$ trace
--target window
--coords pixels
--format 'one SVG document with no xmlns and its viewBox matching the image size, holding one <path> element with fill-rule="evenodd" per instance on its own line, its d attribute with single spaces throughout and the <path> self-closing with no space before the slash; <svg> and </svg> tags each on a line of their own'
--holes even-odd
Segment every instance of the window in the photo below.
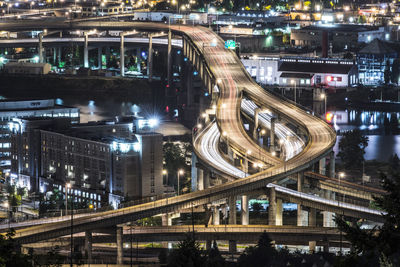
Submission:
<svg viewBox="0 0 400 267">
<path fill-rule="evenodd" d="M 283 84 L 286 84 L 287 83 L 287 79 L 285 78 L 283 78 L 282 81 Z"/>
<path fill-rule="evenodd" d="M 310 85 L 310 79 L 306 79 L 306 84 L 309 85 Z"/>
<path fill-rule="evenodd" d="M 300 82 L 300 84 L 304 84 L 304 79 L 301 79 Z"/>
</svg>

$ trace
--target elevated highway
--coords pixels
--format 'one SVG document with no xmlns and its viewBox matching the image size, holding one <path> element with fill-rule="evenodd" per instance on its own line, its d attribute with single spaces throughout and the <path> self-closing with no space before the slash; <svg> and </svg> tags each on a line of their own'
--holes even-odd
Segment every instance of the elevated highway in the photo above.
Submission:
<svg viewBox="0 0 400 267">
<path fill-rule="evenodd" d="M 213 97 L 215 108 L 215 121 L 219 133 L 227 132 L 229 136 L 229 145 L 235 154 L 250 161 L 262 164 L 267 167 L 258 173 L 248 176 L 238 173 L 243 178 L 210 188 L 188 194 L 112 211 L 103 212 L 80 217 L 74 221 L 74 232 L 80 232 L 88 230 L 114 226 L 146 217 L 163 213 L 172 213 L 195 206 L 207 204 L 225 198 L 238 196 L 265 187 L 269 184 L 278 181 L 308 168 L 322 158 L 329 154 L 336 141 L 336 136 L 334 130 L 320 119 L 292 103 L 287 102 L 267 92 L 257 85 L 247 73 L 236 54 L 232 51 L 225 49 L 223 40 L 218 37 L 212 30 L 202 27 L 192 27 L 184 25 L 170 25 L 155 23 L 93 21 L 87 22 L 43 23 L 39 21 L 34 23 L 14 22 L 0 23 L 1 29 L 14 31 L 19 30 L 65 29 L 72 30 L 94 29 L 101 30 L 127 30 L 166 31 L 171 30 L 174 34 L 183 36 L 182 41 L 183 53 L 193 64 L 198 71 L 204 83 Z M 243 127 L 240 113 L 242 100 L 244 95 L 259 108 L 267 108 L 293 124 L 302 132 L 306 134 L 307 140 L 302 149 L 291 154 L 290 158 L 283 160 L 264 150 L 248 135 Z M 22 243 L 36 242 L 69 234 L 69 221 L 53 222 L 49 219 L 48 223 L 17 231 L 16 238 Z M 202 140 L 210 131 L 216 131 L 214 126 L 208 125 L 197 131 L 194 137 L 194 149 L 203 164 L 207 166 L 212 166 L 228 176 L 233 176 L 232 171 L 223 166 L 216 166 L 214 156 L 206 153 L 207 149 L 201 148 Z"/>
</svg>

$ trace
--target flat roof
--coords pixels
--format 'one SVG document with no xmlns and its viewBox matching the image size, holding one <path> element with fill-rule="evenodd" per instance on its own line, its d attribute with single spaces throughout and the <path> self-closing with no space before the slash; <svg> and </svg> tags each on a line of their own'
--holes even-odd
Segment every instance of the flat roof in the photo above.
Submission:
<svg viewBox="0 0 400 267">
<path fill-rule="evenodd" d="M 319 73 L 342 74 L 348 74 L 354 66 L 355 65 L 345 64 L 332 64 L 314 63 L 292 62 L 286 62 L 284 61 L 279 67 L 278 71 L 284 72 L 305 73 Z"/>
</svg>

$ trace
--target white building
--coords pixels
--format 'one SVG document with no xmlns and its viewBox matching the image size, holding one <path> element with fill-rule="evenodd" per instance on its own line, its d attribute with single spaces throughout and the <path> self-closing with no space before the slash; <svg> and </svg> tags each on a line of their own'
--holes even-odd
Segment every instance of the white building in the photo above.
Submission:
<svg viewBox="0 0 400 267">
<path fill-rule="evenodd" d="M 4 72 L 12 74 L 28 74 L 41 75 L 48 74 L 51 70 L 51 65 L 47 63 L 40 63 L 20 62 L 10 62 L 4 65 Z"/>
</svg>

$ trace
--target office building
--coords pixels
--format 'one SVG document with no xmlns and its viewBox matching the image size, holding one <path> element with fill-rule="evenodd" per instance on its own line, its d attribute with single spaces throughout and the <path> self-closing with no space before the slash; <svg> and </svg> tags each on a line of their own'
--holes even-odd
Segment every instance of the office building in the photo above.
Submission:
<svg viewBox="0 0 400 267">
<path fill-rule="evenodd" d="M 9 174 L 11 166 L 11 141 L 10 137 L 11 131 L 9 123 L 13 118 L 33 118 L 38 117 L 43 118 L 70 118 L 72 123 L 78 123 L 80 118 L 80 112 L 78 108 L 62 106 L 63 105 L 57 105 L 55 99 L 41 99 L 37 100 L 1 100 L 0 103 L 0 169 L 4 177 Z M 15 126 L 19 128 L 19 125 Z"/>
<path fill-rule="evenodd" d="M 55 120 L 23 119 L 13 121 L 13 125 L 21 125 L 21 132 L 14 131 L 12 137 L 12 161 L 11 180 L 34 191 L 47 192 L 55 188 L 65 192 L 66 183 L 70 183 L 72 187 L 68 193 L 73 194 L 77 201 L 87 201 L 98 207 L 108 203 L 116 207 L 123 197 L 127 197 L 135 199 L 160 195 L 164 192 L 162 177 L 162 134 L 142 130 L 148 124 L 145 119 L 137 123 L 129 122 L 100 122 L 84 124 L 69 125 L 63 120 Z"/>
</svg>

